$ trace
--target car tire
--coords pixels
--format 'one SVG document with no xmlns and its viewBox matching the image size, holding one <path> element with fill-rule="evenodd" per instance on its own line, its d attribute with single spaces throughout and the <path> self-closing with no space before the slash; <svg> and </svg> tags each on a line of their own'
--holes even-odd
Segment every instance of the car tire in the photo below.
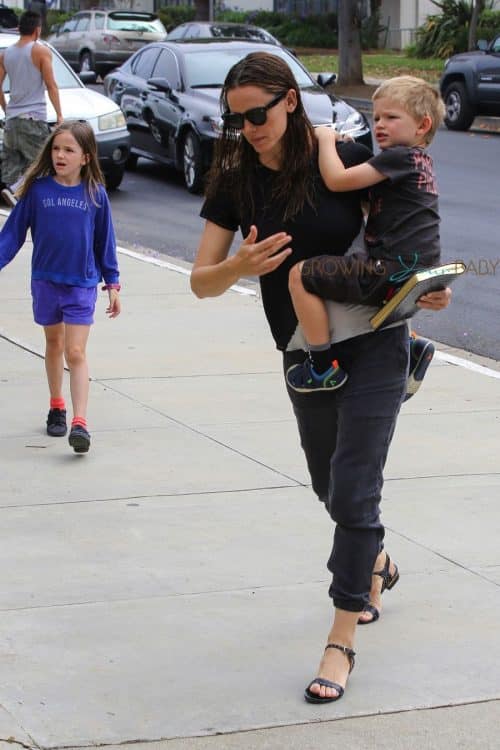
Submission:
<svg viewBox="0 0 500 750">
<path fill-rule="evenodd" d="M 106 189 L 110 191 L 116 190 L 120 185 L 122 181 L 124 174 L 125 168 L 122 164 L 121 166 L 116 165 L 111 167 L 109 171 L 105 173 Z"/>
<path fill-rule="evenodd" d="M 87 72 L 92 71 L 96 72 L 95 69 L 95 64 L 92 55 L 90 51 L 85 51 L 81 53 L 79 60 L 79 72 Z"/>
<path fill-rule="evenodd" d="M 474 111 L 468 98 L 464 84 L 459 81 L 455 81 L 446 88 L 443 99 L 444 99 L 446 109 L 445 122 L 447 128 L 451 130 L 463 131 L 468 129 L 471 125 L 475 117 Z"/>
<path fill-rule="evenodd" d="M 182 166 L 185 185 L 188 191 L 195 194 L 201 192 L 204 180 L 203 161 L 200 141 L 196 134 L 190 129 L 186 134 L 183 141 L 182 152 Z"/>
<path fill-rule="evenodd" d="M 127 170 L 131 171 L 135 171 L 137 167 L 138 160 L 138 156 L 134 153 L 130 153 L 127 159 L 125 166 Z"/>
</svg>

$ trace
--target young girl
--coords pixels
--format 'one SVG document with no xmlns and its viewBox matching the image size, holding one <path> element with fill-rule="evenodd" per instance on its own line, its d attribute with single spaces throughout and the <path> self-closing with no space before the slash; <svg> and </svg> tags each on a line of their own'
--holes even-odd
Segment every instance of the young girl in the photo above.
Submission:
<svg viewBox="0 0 500 750">
<path fill-rule="evenodd" d="M 33 245 L 31 286 L 35 322 L 43 326 L 46 340 L 45 364 L 50 394 L 50 408 L 47 419 L 47 434 L 59 438 L 67 433 L 65 402 L 62 393 L 64 355 L 70 372 L 70 388 L 73 411 L 69 442 L 76 453 L 86 453 L 91 445 L 86 419 L 89 385 L 86 346 L 94 314 L 98 285 L 103 277 L 109 296 L 109 305 L 106 311 L 111 319 L 120 314 L 120 289 L 115 238 L 108 199 L 103 185 L 104 181 L 97 158 L 97 146 L 92 128 L 85 122 L 65 121 L 53 130 L 38 158 L 27 173 L 18 194 L 18 200 L 0 234 L 0 270 L 11 261 L 25 242 L 27 228 L 31 229 Z"/>
</svg>

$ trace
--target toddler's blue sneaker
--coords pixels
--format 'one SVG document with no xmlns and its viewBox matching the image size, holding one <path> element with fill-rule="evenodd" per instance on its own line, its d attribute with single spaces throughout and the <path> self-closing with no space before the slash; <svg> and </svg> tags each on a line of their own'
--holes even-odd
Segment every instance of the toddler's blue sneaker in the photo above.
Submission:
<svg viewBox="0 0 500 750">
<path fill-rule="evenodd" d="M 308 358 L 305 362 L 291 366 L 287 371 L 286 376 L 287 383 L 293 390 L 303 393 L 334 390 L 344 385 L 349 376 L 339 366 L 337 360 L 332 361 L 332 365 L 326 372 L 319 375 L 314 371 L 311 361 Z"/>
<path fill-rule="evenodd" d="M 404 401 L 408 400 L 417 392 L 421 385 L 425 375 L 434 355 L 435 348 L 432 342 L 424 338 L 412 334 L 410 338 L 410 356 L 409 373 L 407 383 L 406 395 Z"/>
</svg>

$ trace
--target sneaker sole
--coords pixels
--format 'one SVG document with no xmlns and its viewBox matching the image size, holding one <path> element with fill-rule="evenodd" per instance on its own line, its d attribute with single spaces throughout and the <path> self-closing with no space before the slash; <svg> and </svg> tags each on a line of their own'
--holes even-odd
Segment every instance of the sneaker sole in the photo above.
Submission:
<svg viewBox="0 0 500 750">
<path fill-rule="evenodd" d="M 89 451 L 90 445 L 90 440 L 80 435 L 70 435 L 69 440 L 69 445 L 73 448 L 75 453 L 85 453 Z"/>
<path fill-rule="evenodd" d="M 347 373 L 344 378 L 339 384 L 332 386 L 318 386 L 313 388 L 301 387 L 296 386 L 291 384 L 288 378 L 288 374 L 292 368 L 293 370 L 294 364 L 287 371 L 286 376 L 286 380 L 287 384 L 290 388 L 296 392 L 303 393 L 313 393 L 318 392 L 331 391 L 336 390 L 341 387 L 345 384 L 348 378 Z"/>
<path fill-rule="evenodd" d="M 65 431 L 57 432 L 52 432 L 47 429 L 47 434 L 52 437 L 64 437 L 67 433 L 67 427 L 63 430 Z"/>
<path fill-rule="evenodd" d="M 423 350 L 411 375 L 409 376 L 407 381 L 406 396 L 405 400 L 407 400 L 417 392 L 421 385 L 427 370 L 433 358 L 435 352 L 435 348 L 432 342 L 429 341 Z"/>
</svg>

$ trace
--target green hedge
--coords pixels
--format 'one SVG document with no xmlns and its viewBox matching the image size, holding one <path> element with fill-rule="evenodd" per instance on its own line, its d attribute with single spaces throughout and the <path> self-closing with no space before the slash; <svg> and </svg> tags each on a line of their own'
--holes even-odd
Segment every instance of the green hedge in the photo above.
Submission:
<svg viewBox="0 0 500 750">
<path fill-rule="evenodd" d="M 468 45 L 468 33 L 471 14 L 471 6 L 467 0 L 433 0 L 434 4 L 443 12 L 439 14 L 429 15 L 423 25 L 418 29 L 416 43 L 410 50 L 417 58 L 433 57 L 446 58 L 454 54 L 467 51 Z M 484 10 L 480 16 L 478 25 L 476 39 L 482 38 L 490 40 L 500 32 L 500 11 Z"/>
<path fill-rule="evenodd" d="M 500 11 L 486 10 L 481 14 L 477 31 L 477 39 L 486 39 L 490 41 L 500 33 Z"/>
<path fill-rule="evenodd" d="M 194 20 L 196 11 L 194 6 L 181 6 L 161 6 L 157 12 L 160 19 L 167 30 L 170 31 L 182 23 Z"/>
<path fill-rule="evenodd" d="M 283 44 L 290 47 L 321 48 L 334 49 L 338 48 L 337 17 L 332 13 L 304 16 L 259 10 L 248 11 L 234 10 L 225 10 L 216 12 L 216 20 L 238 23 L 250 23 L 268 30 L 273 35 Z M 157 13 L 168 30 L 173 29 L 176 25 L 194 19 L 195 11 L 194 7 L 188 6 L 162 6 Z M 363 24 L 361 35 L 363 49 L 375 48 L 378 44 L 379 18 L 375 14 Z"/>
</svg>

